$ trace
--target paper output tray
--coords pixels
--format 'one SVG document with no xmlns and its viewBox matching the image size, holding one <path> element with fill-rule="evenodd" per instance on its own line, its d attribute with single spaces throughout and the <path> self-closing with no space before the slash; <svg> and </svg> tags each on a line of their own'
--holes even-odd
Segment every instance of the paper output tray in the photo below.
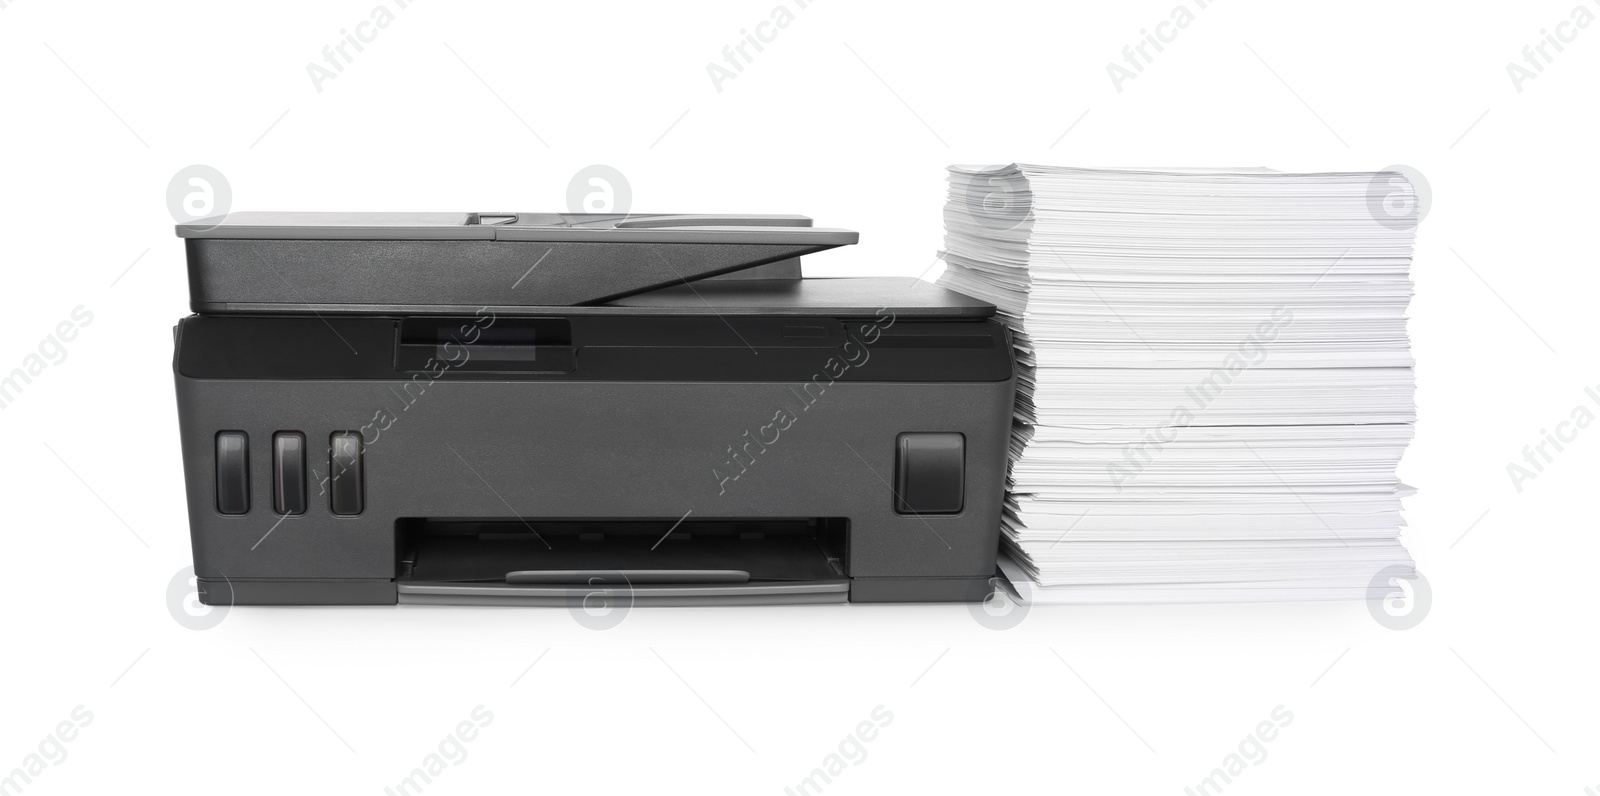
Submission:
<svg viewBox="0 0 1600 796">
<path fill-rule="evenodd" d="M 507 519 L 403 519 L 397 526 L 402 557 L 397 589 L 400 604 L 548 606 L 588 609 L 599 607 L 815 604 L 848 602 L 849 585 L 835 552 L 841 548 L 847 523 L 839 518 L 784 520 L 762 519 L 684 519 L 535 520 Z"/>
<path fill-rule="evenodd" d="M 401 583 L 398 587 L 399 604 L 539 606 L 584 608 L 602 602 L 615 608 L 658 606 L 770 605 L 847 603 L 849 588 L 847 579 L 828 581 L 698 585 L 574 586 L 538 586 L 436 582 Z"/>
</svg>

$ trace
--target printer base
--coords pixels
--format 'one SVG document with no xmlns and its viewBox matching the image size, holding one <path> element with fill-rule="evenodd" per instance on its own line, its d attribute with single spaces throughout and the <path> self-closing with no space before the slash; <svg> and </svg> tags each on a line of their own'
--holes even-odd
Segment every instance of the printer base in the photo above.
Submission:
<svg viewBox="0 0 1600 796">
<path fill-rule="evenodd" d="M 391 580 L 274 579 L 270 580 L 220 579 L 197 579 L 199 601 L 206 605 L 390 605 L 397 603 L 396 584 Z"/>
<path fill-rule="evenodd" d="M 880 578 L 857 578 L 851 580 L 850 603 L 891 603 L 982 602 L 992 593 L 993 588 L 988 578 L 910 578 L 902 577 Z"/>
</svg>

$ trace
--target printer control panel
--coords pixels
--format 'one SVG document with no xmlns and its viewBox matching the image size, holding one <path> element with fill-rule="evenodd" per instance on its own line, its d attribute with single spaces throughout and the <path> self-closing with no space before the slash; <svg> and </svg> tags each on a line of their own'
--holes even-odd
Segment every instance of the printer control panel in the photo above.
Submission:
<svg viewBox="0 0 1600 796">
<path fill-rule="evenodd" d="M 359 432 L 339 431 L 329 437 L 327 476 L 321 479 L 321 492 L 328 496 L 327 511 L 336 516 L 354 516 L 362 513 L 365 501 L 364 450 Z M 278 431 L 271 436 L 270 461 L 264 463 L 271 472 L 271 511 L 279 515 L 303 515 L 309 510 L 306 435 L 298 431 Z M 218 514 L 233 516 L 250 514 L 253 504 L 250 483 L 252 451 L 249 435 L 243 430 L 223 430 L 215 434 L 215 503 Z"/>
</svg>

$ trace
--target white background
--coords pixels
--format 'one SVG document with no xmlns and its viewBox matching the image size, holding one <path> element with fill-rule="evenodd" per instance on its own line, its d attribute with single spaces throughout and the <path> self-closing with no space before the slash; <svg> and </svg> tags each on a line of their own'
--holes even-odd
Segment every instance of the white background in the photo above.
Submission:
<svg viewBox="0 0 1600 796">
<path fill-rule="evenodd" d="M 963 8 L 817 1 L 719 92 L 705 71 L 779 0 L 696 3 L 415 3 L 318 93 L 305 70 L 380 0 L 256 4 L 4 1 L 0 16 L 0 370 L 13 369 L 80 304 L 94 320 L 0 415 L 3 536 L 0 774 L 20 764 L 80 704 L 94 717 L 24 792 L 379 792 L 397 784 L 480 704 L 495 718 L 425 793 L 532 791 L 782 793 L 808 775 L 879 704 L 894 718 L 825 793 L 1026 791 L 1178 794 L 1199 782 L 1280 704 L 1295 718 L 1225 793 L 1580 793 L 1600 786 L 1595 507 L 1600 430 L 1588 429 L 1518 494 L 1505 468 L 1571 412 L 1598 385 L 1595 240 L 1600 23 L 1581 31 L 1519 94 L 1505 70 L 1581 0 L 1480 4 L 1215 2 L 1118 93 L 1105 70 L 1180 0 L 1089 4 L 986 2 Z M 1412 317 L 1420 422 L 1400 475 L 1422 492 L 1408 503 L 1406 542 L 1433 587 L 1432 611 L 1411 631 L 1385 629 L 1359 604 L 1036 609 L 1014 630 L 989 630 L 962 605 L 637 610 L 612 631 L 590 631 L 563 610 L 236 608 L 213 630 L 190 631 L 170 615 L 165 590 L 190 559 L 170 365 L 172 324 L 188 311 L 183 252 L 164 201 L 168 181 L 184 166 L 207 163 L 228 177 L 236 210 L 564 210 L 567 180 L 587 164 L 612 164 L 630 179 L 636 212 L 794 212 L 862 232 L 860 245 L 808 258 L 812 275 L 936 275 L 946 164 L 1016 161 L 1077 165 L 1263 165 L 1285 170 L 1373 170 L 1408 163 L 1431 181 L 1433 208 L 1419 229 Z"/>
</svg>

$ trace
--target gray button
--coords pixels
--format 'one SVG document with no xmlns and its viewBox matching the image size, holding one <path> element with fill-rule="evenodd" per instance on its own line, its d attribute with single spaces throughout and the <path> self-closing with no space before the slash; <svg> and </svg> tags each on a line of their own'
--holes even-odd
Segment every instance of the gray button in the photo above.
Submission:
<svg viewBox="0 0 1600 796">
<path fill-rule="evenodd" d="M 215 440 L 216 500 L 217 512 L 228 515 L 240 515 L 248 513 L 250 502 L 249 492 L 248 437 L 243 431 L 222 431 L 217 434 Z"/>
<path fill-rule="evenodd" d="M 337 432 L 330 437 L 330 511 L 336 515 L 359 515 L 364 509 L 364 482 L 362 441 L 358 432 Z"/>
<path fill-rule="evenodd" d="M 273 467 L 274 511 L 281 515 L 305 513 L 307 506 L 305 467 L 305 446 L 304 435 L 298 432 L 279 432 L 273 436 Z"/>
<path fill-rule="evenodd" d="M 964 504 L 964 436 L 958 433 L 901 433 L 897 439 L 896 484 L 896 512 L 903 514 L 952 514 L 961 512 Z"/>
</svg>

